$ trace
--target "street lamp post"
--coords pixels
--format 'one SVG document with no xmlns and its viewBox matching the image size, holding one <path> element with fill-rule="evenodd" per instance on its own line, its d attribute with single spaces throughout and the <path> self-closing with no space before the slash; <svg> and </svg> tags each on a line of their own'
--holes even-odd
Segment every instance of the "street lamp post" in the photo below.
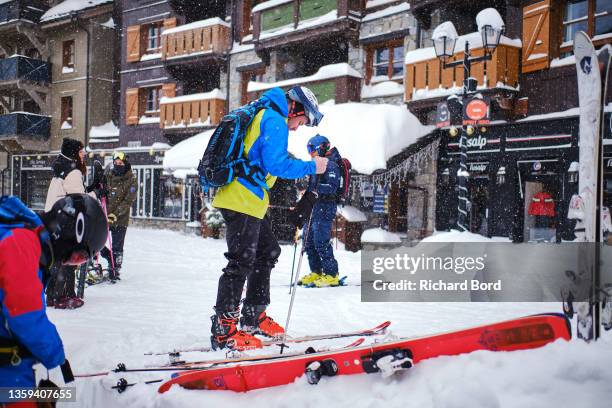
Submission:
<svg viewBox="0 0 612 408">
<path fill-rule="evenodd" d="M 495 50 L 500 41 L 503 28 L 495 28 L 490 25 L 484 25 L 481 30 L 483 45 L 485 52 L 484 56 L 474 57 L 471 56 L 469 42 L 465 41 L 464 59 L 452 62 L 446 62 L 453 56 L 457 37 L 455 27 L 449 22 L 445 22 L 438 27 L 434 32 L 432 40 L 434 44 L 435 53 L 442 63 L 442 69 L 454 68 L 462 64 L 464 71 L 462 98 L 463 103 L 466 103 L 468 95 L 476 91 L 477 81 L 470 77 L 471 68 L 471 64 L 489 60 L 491 60 L 493 51 Z M 467 170 L 467 133 L 472 134 L 474 130 L 471 126 L 466 127 L 462 126 L 459 143 L 460 149 L 460 168 L 457 174 L 458 192 L 458 209 L 457 227 L 462 231 L 467 231 L 467 204 L 468 200 L 467 181 L 469 174 Z M 484 73 L 486 74 L 486 65 Z"/>
</svg>

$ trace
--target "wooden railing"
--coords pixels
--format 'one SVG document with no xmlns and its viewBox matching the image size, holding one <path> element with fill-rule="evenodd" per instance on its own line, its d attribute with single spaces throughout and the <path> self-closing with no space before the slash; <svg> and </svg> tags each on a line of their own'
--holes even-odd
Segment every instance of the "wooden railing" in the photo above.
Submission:
<svg viewBox="0 0 612 408">
<path fill-rule="evenodd" d="M 217 18 L 195 22 L 165 30 L 162 34 L 162 60 L 207 54 L 222 54 L 227 52 L 231 46 L 231 29 L 228 24 Z"/>
<path fill-rule="evenodd" d="M 160 127 L 163 129 L 176 129 L 198 127 L 210 127 L 218 125 L 225 112 L 225 99 L 218 90 L 206 93 L 188 95 L 170 98 L 165 97 L 160 100 Z"/>
<path fill-rule="evenodd" d="M 464 73 L 462 66 L 442 70 L 441 62 L 433 54 L 433 50 L 430 50 L 433 58 L 420 60 L 412 63 L 406 64 L 404 73 L 405 97 L 406 102 L 417 100 L 428 99 L 449 94 L 445 90 L 462 87 Z M 471 68 L 471 76 L 477 80 L 479 89 L 487 89 L 501 87 L 512 89 L 517 89 L 519 80 L 519 61 L 521 49 L 510 45 L 500 44 L 493 54 L 491 60 L 473 64 Z M 484 48 L 471 49 L 472 56 L 484 56 Z M 455 53 L 450 62 L 463 59 L 464 53 Z M 421 52 L 426 50 L 416 50 Z"/>
</svg>

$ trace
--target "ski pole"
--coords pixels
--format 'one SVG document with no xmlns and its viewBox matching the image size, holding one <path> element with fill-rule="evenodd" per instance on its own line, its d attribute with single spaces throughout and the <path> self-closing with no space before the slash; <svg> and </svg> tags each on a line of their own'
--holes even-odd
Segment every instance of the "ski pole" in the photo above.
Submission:
<svg viewBox="0 0 612 408">
<path fill-rule="evenodd" d="M 289 294 L 291 294 L 293 285 L 292 286 L 294 274 L 295 262 L 297 249 L 297 245 L 298 235 L 297 230 L 296 228 L 296 233 L 294 237 L 294 248 L 292 264 L 291 276 L 289 288 Z"/>
<path fill-rule="evenodd" d="M 310 231 L 311 224 L 312 218 L 312 214 L 311 212 L 308 222 L 306 230 L 304 233 L 304 239 L 301 250 L 296 273 L 293 281 L 292 286 L 297 287 L 297 282 L 299 278 L 300 274 L 303 257 L 305 251 L 306 245 Z M 291 298 L 286 321 L 285 325 L 285 329 L 280 347 L 280 354 L 282 354 L 286 346 L 285 344 L 287 336 L 291 314 L 294 302 L 296 290 L 291 291 Z"/>
</svg>

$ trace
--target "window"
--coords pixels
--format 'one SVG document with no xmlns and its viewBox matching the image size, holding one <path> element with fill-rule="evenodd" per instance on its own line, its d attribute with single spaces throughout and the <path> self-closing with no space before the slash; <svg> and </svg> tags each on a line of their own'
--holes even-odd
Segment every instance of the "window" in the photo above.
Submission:
<svg viewBox="0 0 612 408">
<path fill-rule="evenodd" d="M 147 53 L 156 53 L 160 51 L 161 47 L 161 37 L 163 22 L 156 22 L 146 26 L 145 27 L 147 35 Z"/>
<path fill-rule="evenodd" d="M 608 34 L 612 32 L 612 0 L 568 0 L 565 6 L 565 10 L 563 22 L 563 41 L 566 43 L 573 40 L 575 34 L 579 31 L 584 31 L 592 37 Z"/>
<path fill-rule="evenodd" d="M 73 128 L 73 100 L 72 96 L 61 97 L 61 130 L 67 130 Z"/>
<path fill-rule="evenodd" d="M 145 116 L 159 116 L 160 104 L 160 100 L 162 96 L 162 90 L 161 86 L 157 87 L 143 88 L 144 95 L 145 99 Z"/>
<path fill-rule="evenodd" d="M 69 40 L 62 43 L 62 73 L 74 72 L 75 58 L 75 40 Z"/>
<path fill-rule="evenodd" d="M 259 82 L 263 82 L 263 76 L 265 73 L 265 66 L 251 71 L 246 71 L 241 73 L 241 104 L 245 105 L 248 101 L 248 84 L 250 81 Z"/>
<path fill-rule="evenodd" d="M 404 63 L 404 47 L 402 41 L 400 40 L 392 43 L 377 47 L 370 50 L 368 58 L 371 61 L 369 70 L 368 81 L 373 77 L 385 77 L 389 79 L 396 79 L 403 75 Z"/>
</svg>

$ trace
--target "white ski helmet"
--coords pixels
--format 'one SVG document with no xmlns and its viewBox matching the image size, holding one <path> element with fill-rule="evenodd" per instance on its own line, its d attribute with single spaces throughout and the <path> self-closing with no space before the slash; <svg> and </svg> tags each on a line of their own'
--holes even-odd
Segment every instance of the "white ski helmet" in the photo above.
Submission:
<svg viewBox="0 0 612 408">
<path fill-rule="evenodd" d="M 311 90 L 303 86 L 293 86 L 286 94 L 288 98 L 293 101 L 301 104 L 304 108 L 304 113 L 308 120 L 307 126 L 313 127 L 314 126 L 318 126 L 324 115 L 318 110 L 318 100 Z"/>
</svg>

